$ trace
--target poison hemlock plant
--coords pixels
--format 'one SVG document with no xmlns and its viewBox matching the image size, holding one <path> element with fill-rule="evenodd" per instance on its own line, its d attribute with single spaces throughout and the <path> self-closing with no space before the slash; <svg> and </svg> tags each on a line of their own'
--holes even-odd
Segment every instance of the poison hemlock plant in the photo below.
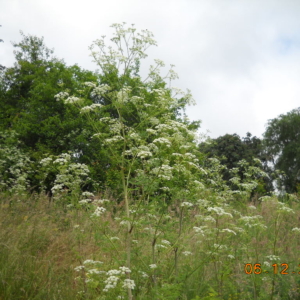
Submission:
<svg viewBox="0 0 300 300">
<path fill-rule="evenodd" d="M 164 66 L 163 62 L 156 60 L 156 65 L 151 67 L 147 78 L 143 82 L 138 73 L 141 59 L 147 58 L 145 52 L 148 47 L 156 44 L 151 33 L 147 30 L 137 33 L 134 27 L 125 28 L 124 24 L 114 24 L 115 34 L 111 40 L 115 45 L 116 50 L 105 46 L 104 39 L 96 41 L 92 47 L 92 55 L 102 70 L 102 83 L 105 77 L 108 83 L 99 84 L 91 82 L 87 82 L 86 96 L 81 98 L 70 95 L 64 91 L 55 96 L 58 101 L 64 101 L 65 105 L 75 105 L 80 107 L 82 116 L 87 119 L 94 129 L 93 138 L 98 139 L 109 151 L 113 161 L 112 165 L 119 173 L 119 187 L 121 187 L 127 222 L 127 268 L 131 269 L 131 237 L 134 221 L 129 208 L 133 204 L 149 201 L 166 201 L 166 194 L 181 201 L 195 190 L 205 188 L 197 179 L 206 172 L 202 169 L 196 156 L 196 132 L 182 112 L 186 105 L 194 103 L 189 90 L 186 94 L 178 89 L 167 88 L 166 80 L 172 81 L 177 78 L 172 66 L 166 77 L 162 78 L 160 74 L 160 68 Z M 98 53 L 94 50 L 97 45 L 99 49 Z M 129 298 L 132 292 L 128 288 Z M 112 76 L 115 81 L 111 81 Z"/>
</svg>

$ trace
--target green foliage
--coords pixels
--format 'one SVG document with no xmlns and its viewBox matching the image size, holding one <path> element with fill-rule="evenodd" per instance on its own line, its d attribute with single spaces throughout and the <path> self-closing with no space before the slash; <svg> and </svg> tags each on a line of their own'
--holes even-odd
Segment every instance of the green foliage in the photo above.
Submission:
<svg viewBox="0 0 300 300">
<path fill-rule="evenodd" d="M 14 43 L 16 62 L 14 66 L 1 71 L 0 76 L 0 130 L 12 129 L 18 133 L 18 137 L 22 144 L 23 149 L 34 162 L 38 163 L 46 155 L 57 155 L 70 151 L 76 154 L 77 162 L 91 165 L 91 174 L 100 183 L 105 180 L 105 167 L 109 163 L 109 159 L 97 140 L 91 140 L 90 137 L 92 128 L 88 126 L 84 119 L 78 116 L 78 109 L 74 107 L 67 107 L 53 97 L 61 91 L 66 89 L 70 92 L 80 94 L 85 81 L 97 81 L 97 76 L 89 71 L 83 70 L 76 65 L 69 67 L 62 61 L 52 56 L 53 50 L 48 49 L 41 38 L 22 34 L 22 42 Z M 96 186 L 90 186 L 92 190 Z"/>
<path fill-rule="evenodd" d="M 55 202 L 50 204 L 45 196 L 27 195 L 1 196 L 0 211 L 1 228 L 0 233 L 0 298 L 7 299 L 100 299 L 113 300 L 120 296 L 128 300 L 127 287 L 130 285 L 133 298 L 138 300 L 167 299 L 217 299 L 234 300 L 282 298 L 291 299 L 300 299 L 299 282 L 296 276 L 299 270 L 299 201 L 292 201 L 290 205 L 282 203 L 275 197 L 265 197 L 260 204 L 236 207 L 235 203 L 213 203 L 214 194 L 206 191 L 205 199 L 197 201 L 195 205 L 184 203 L 178 207 L 179 211 L 169 209 L 164 212 L 154 203 L 147 205 L 132 205 L 131 209 L 134 216 L 131 247 L 132 257 L 130 270 L 126 268 L 126 226 L 128 219 L 123 209 L 108 195 L 96 195 L 94 201 L 85 205 L 84 209 L 64 208 Z M 282 262 L 288 263 L 288 275 L 280 274 L 283 269 Z M 251 263 L 252 269 L 251 274 L 246 274 L 244 266 Z M 255 270 L 260 274 L 254 274 L 254 265 L 258 262 L 261 266 Z M 274 275 L 274 263 L 278 264 L 278 274 Z"/>
<path fill-rule="evenodd" d="M 276 169 L 285 173 L 278 179 L 278 186 L 280 189 L 289 193 L 293 193 L 297 192 L 297 186 L 300 182 L 300 130 L 299 132 L 300 124 L 300 107 L 282 115 L 277 118 L 269 120 L 267 128 L 264 134 L 264 138 L 268 154 Z"/>
<path fill-rule="evenodd" d="M 260 182 L 255 191 L 261 195 L 263 195 L 273 190 L 272 181 L 273 175 L 267 163 L 267 160 L 262 140 L 254 136 L 254 137 L 248 132 L 246 137 L 242 139 L 236 134 L 231 135 L 227 134 L 214 139 L 210 139 L 204 142 L 199 145 L 199 150 L 207 155 L 208 158 L 218 158 L 221 164 L 225 166 L 221 171 L 224 180 L 230 185 L 230 181 L 232 181 L 232 169 L 239 168 L 238 175 L 242 181 L 246 179 L 245 174 L 245 169 L 241 167 L 240 161 L 244 160 L 249 165 L 258 166 L 256 159 L 260 160 L 262 164 L 260 166 L 269 176 L 262 176 L 257 173 L 258 177 L 254 178 Z"/>
<path fill-rule="evenodd" d="M 33 162 L 28 158 L 28 154 L 24 152 L 24 150 L 16 132 L 12 130 L 8 130 L 6 131 L 0 132 L 0 191 L 7 191 L 18 194 L 27 191 L 30 187 L 30 180 L 34 178 L 34 173 Z"/>
<path fill-rule="evenodd" d="M 150 32 L 146 31 L 136 34 L 133 27 L 126 29 L 124 25 L 112 25 L 116 32 L 111 41 L 116 44 L 117 50 L 107 49 L 103 40 L 97 40 L 91 48 L 93 57 L 102 70 L 100 86 L 93 82 L 86 82 L 87 88 L 81 97 L 71 96 L 66 92 L 62 92 L 55 97 L 64 101 L 67 105 L 74 104 L 81 109 L 81 113 L 93 128 L 93 138 L 98 139 L 109 152 L 112 158 L 107 172 L 115 190 L 128 196 L 132 190 L 135 199 L 151 197 L 163 200 L 167 190 L 171 196 L 184 197 L 183 186 L 190 195 L 199 187 L 192 179 L 197 180 L 203 171 L 200 167 L 196 156 L 195 131 L 198 125 L 189 123 L 181 112 L 192 100 L 189 91 L 185 93 L 177 89 L 166 88 L 165 78 L 171 80 L 177 77 L 172 68 L 164 79 L 159 75 L 159 68 L 165 64 L 156 59 L 156 66 L 151 66 L 148 77 L 142 81 L 138 74 L 138 67 L 141 59 L 146 57 L 144 50 L 155 43 Z M 93 51 L 97 45 L 100 52 Z"/>
</svg>

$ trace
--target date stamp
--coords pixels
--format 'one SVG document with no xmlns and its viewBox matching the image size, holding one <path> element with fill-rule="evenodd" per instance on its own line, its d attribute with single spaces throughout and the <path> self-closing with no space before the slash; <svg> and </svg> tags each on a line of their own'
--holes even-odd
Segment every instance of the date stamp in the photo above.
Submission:
<svg viewBox="0 0 300 300">
<path fill-rule="evenodd" d="M 297 266 L 298 270 L 289 271 L 289 264 L 287 263 L 278 264 L 276 263 L 272 265 L 272 270 L 263 270 L 260 263 L 253 264 L 249 263 L 247 263 L 246 265 L 245 263 L 244 269 L 245 273 L 249 275 L 252 274 L 257 274 L 255 275 L 264 274 L 268 274 L 266 273 L 275 274 L 287 275 L 290 274 L 299 274 L 300 276 L 300 264 Z"/>
</svg>

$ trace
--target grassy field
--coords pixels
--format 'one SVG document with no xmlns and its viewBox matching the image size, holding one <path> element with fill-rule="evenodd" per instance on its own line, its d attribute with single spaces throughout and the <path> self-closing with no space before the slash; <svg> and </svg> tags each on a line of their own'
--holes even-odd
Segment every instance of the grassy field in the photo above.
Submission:
<svg viewBox="0 0 300 300">
<path fill-rule="evenodd" d="M 286 203 L 279 202 L 276 197 L 266 198 L 256 204 L 245 202 L 225 203 L 209 193 L 204 199 L 200 199 L 195 203 L 183 202 L 167 207 L 152 204 L 131 204 L 131 219 L 124 218 L 124 208 L 107 195 L 90 204 L 86 204 L 80 207 L 69 207 L 62 201 L 50 202 L 46 196 L 1 196 L 0 226 L 0 300 L 35 299 L 128 299 L 128 288 L 132 291 L 132 299 L 189 299 L 193 300 L 208 299 L 300 299 L 300 206 L 297 200 Z M 126 249 L 130 248 L 131 260 L 130 269 L 126 269 Z M 131 229 L 128 233 L 128 221 L 131 225 Z M 97 206 L 101 208 L 95 213 Z"/>
</svg>

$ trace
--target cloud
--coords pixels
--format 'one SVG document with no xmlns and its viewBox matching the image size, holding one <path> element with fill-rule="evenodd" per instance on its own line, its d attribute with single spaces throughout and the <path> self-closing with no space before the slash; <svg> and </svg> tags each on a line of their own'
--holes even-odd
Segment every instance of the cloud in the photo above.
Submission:
<svg viewBox="0 0 300 300">
<path fill-rule="evenodd" d="M 167 64 L 175 64 L 180 79 L 174 82 L 175 86 L 191 89 L 198 106 L 187 109 L 190 119 L 202 119 L 202 131 L 209 129 L 213 138 L 228 133 L 237 133 L 243 136 L 249 131 L 259 137 L 264 131 L 264 127 L 268 120 L 299 106 L 300 34 L 300 1 L 286 0 L 250 0 L 201 0 L 174 0 L 158 1 L 116 0 L 106 1 L 86 0 L 82 2 L 52 0 L 52 1 L 29 0 L 25 2 L 20 0 L 6 1 L 4 8 L 0 10 L 0 17 L 3 27 L 0 28 L 0 37 L 6 42 L 0 44 L 0 58 L 3 65 L 11 65 L 13 61 L 12 49 L 9 40 L 19 41 L 21 36 L 17 33 L 21 29 L 26 33 L 45 37 L 45 42 L 48 47 L 55 47 L 55 54 L 70 64 L 76 63 L 88 69 L 94 69 L 98 67 L 90 60 L 88 46 L 103 34 L 110 38 L 112 31 L 109 26 L 113 23 L 127 22 L 135 24 L 137 29 L 148 29 L 154 33 L 159 46 L 148 49 L 149 59 L 146 66 L 155 58 L 163 59 Z M 146 67 L 141 69 L 146 73 Z"/>
</svg>

